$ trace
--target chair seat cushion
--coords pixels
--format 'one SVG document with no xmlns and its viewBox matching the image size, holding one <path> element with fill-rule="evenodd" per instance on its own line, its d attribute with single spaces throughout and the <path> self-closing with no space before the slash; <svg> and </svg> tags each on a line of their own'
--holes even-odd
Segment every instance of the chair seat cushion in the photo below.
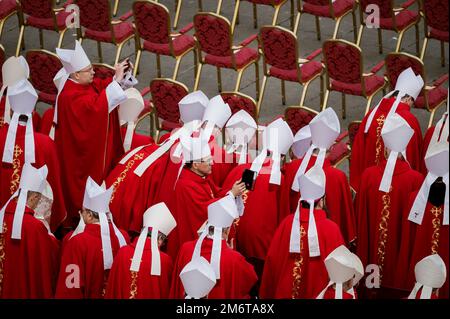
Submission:
<svg viewBox="0 0 450 319">
<path fill-rule="evenodd" d="M 315 61 L 311 61 L 301 65 L 300 69 L 301 73 L 301 83 L 305 83 L 318 74 L 320 74 L 322 69 L 322 63 Z M 283 80 L 295 82 L 299 82 L 298 80 L 297 69 L 290 70 L 286 70 L 275 67 L 271 67 L 269 71 L 271 75 L 275 77 Z"/>
<path fill-rule="evenodd" d="M 122 23 L 114 25 L 113 26 L 116 42 L 117 43 L 121 43 L 129 37 L 134 34 L 134 32 L 132 24 L 128 22 L 122 22 Z M 95 31 L 90 29 L 86 29 L 85 35 L 87 39 L 88 38 L 96 41 L 112 43 L 112 33 L 109 31 Z"/>
<path fill-rule="evenodd" d="M 2 2 L 1 0 L 0 11 L 0 19 L 2 19 L 13 12 L 17 9 L 17 4 L 15 0 L 3 0 Z"/>
<path fill-rule="evenodd" d="M 328 158 L 330 161 L 331 165 L 335 165 L 345 158 L 350 155 L 350 151 L 348 147 L 348 144 L 343 141 L 340 142 L 335 144 L 331 146 L 329 151 Z"/>
<path fill-rule="evenodd" d="M 430 28 L 430 37 L 441 41 L 448 42 L 449 42 L 449 33 L 448 31 L 444 31 L 433 28 Z"/>
<path fill-rule="evenodd" d="M 38 94 L 38 100 L 48 104 L 53 105 L 55 104 L 56 96 L 55 94 L 51 94 L 40 91 Z"/>
<path fill-rule="evenodd" d="M 184 53 L 188 50 L 194 48 L 195 44 L 195 41 L 193 37 L 189 35 L 183 35 L 176 37 L 173 41 L 173 47 L 175 56 L 178 56 Z M 144 49 L 153 53 L 164 55 L 171 55 L 169 44 L 165 44 L 155 43 L 148 41 L 144 41 L 143 45 Z"/>
<path fill-rule="evenodd" d="M 330 10 L 328 5 L 323 6 L 321 5 L 313 5 L 308 3 L 304 3 L 303 8 L 303 12 L 311 14 L 317 16 L 332 18 L 330 14 Z M 340 17 L 350 11 L 351 11 L 355 3 L 355 0 L 336 0 L 333 4 L 333 8 L 335 17 Z"/>
<path fill-rule="evenodd" d="M 444 101 L 447 99 L 447 90 L 441 86 L 428 91 L 428 103 L 429 103 L 428 107 L 431 111 L 432 110 L 438 106 Z M 423 109 L 427 108 L 425 104 L 425 99 L 423 95 L 420 95 L 415 102 L 415 107 Z"/>
<path fill-rule="evenodd" d="M 54 23 L 53 18 L 42 18 L 30 16 L 28 16 L 26 20 L 26 23 L 31 26 L 36 28 L 48 30 L 54 30 Z M 66 18 L 72 13 L 62 11 L 56 15 L 57 25 L 57 26 L 59 30 L 64 30 L 66 27 Z"/>
<path fill-rule="evenodd" d="M 347 83 L 335 80 L 331 80 L 331 90 L 341 92 L 347 94 L 361 96 L 363 95 L 361 83 Z M 370 96 L 371 95 L 378 90 L 383 87 L 384 83 L 384 78 L 380 76 L 376 75 L 370 76 L 365 78 L 366 95 Z"/>
<path fill-rule="evenodd" d="M 257 60 L 258 56 L 258 52 L 254 49 L 245 47 L 235 53 L 236 68 L 239 69 L 248 64 Z M 218 56 L 207 54 L 205 57 L 205 63 L 219 67 L 226 68 L 233 68 L 231 56 Z"/>
<path fill-rule="evenodd" d="M 395 20 L 397 29 L 401 31 L 402 30 L 411 25 L 419 21 L 420 17 L 418 13 L 408 10 L 402 10 L 400 13 L 395 16 Z M 383 29 L 394 30 L 394 27 L 392 18 L 380 18 L 380 28 Z"/>
</svg>

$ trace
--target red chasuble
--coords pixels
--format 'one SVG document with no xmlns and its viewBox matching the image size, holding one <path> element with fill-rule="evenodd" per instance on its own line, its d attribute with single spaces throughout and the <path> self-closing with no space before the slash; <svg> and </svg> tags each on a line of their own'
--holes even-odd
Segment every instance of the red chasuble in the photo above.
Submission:
<svg viewBox="0 0 450 319">
<path fill-rule="evenodd" d="M 163 252 L 160 252 L 161 264 L 161 275 L 157 276 L 151 275 L 151 244 L 148 237 L 145 244 L 139 271 L 137 272 L 130 271 L 131 261 L 134 254 L 138 238 L 135 238 L 134 242 L 130 245 L 122 247 L 115 258 L 109 275 L 108 284 L 106 290 L 105 298 L 110 299 L 165 299 L 169 297 L 170 286 L 170 282 L 173 270 L 173 263 L 171 258 Z"/>
<path fill-rule="evenodd" d="M 54 109 L 53 107 L 50 107 L 43 113 L 40 125 L 39 132 L 45 135 L 49 135 L 52 125 L 53 125 Z"/>
<path fill-rule="evenodd" d="M 330 161 L 326 158 L 324 162 L 323 168 L 326 178 L 325 200 L 329 218 L 339 226 L 345 242 L 347 246 L 354 242 L 356 238 L 356 228 L 354 210 L 352 201 L 352 197 L 347 177 L 344 172 L 331 166 Z M 298 159 L 284 165 L 285 179 L 281 186 L 281 192 L 280 209 L 282 218 L 291 213 L 295 213 L 300 197 L 300 193 L 292 190 L 291 187 L 294 181 L 296 173 L 301 164 L 302 159 Z M 307 171 L 314 165 L 317 157 L 313 155 L 308 164 Z"/>
<path fill-rule="evenodd" d="M 393 174 L 390 193 L 385 193 L 378 190 L 386 164 L 386 160 L 379 165 L 371 167 L 365 170 L 362 176 L 360 190 L 357 194 L 356 201 L 357 225 L 357 254 L 364 265 L 373 264 L 379 265 L 381 278 L 380 282 L 382 287 L 389 288 L 395 288 L 395 279 L 402 234 L 402 227 L 408 222 L 402 216 L 408 204 L 407 198 L 411 192 L 419 189 L 423 180 L 423 176 L 418 172 L 411 169 L 408 163 L 403 160 L 398 159 Z"/>
<path fill-rule="evenodd" d="M 21 240 L 11 239 L 14 214 L 16 207 L 16 201 L 11 201 L 6 210 L 3 225 L 5 233 L 0 234 L 0 299 L 45 298 L 52 298 L 54 294 L 59 263 L 59 243 L 53 236 L 48 234 L 48 231 L 42 222 L 33 217 L 34 211 L 27 207 L 23 218 Z"/>
<path fill-rule="evenodd" d="M 254 184 L 254 190 L 248 191 L 242 195 L 245 207 L 244 213 L 237 223 L 236 238 L 236 249 L 248 258 L 257 258 L 261 260 L 265 259 L 272 238 L 280 221 L 279 214 L 280 186 L 269 183 L 270 177 L 271 161 L 267 161 L 264 165 Z M 224 189 L 230 189 L 236 181 L 240 180 L 245 169 L 250 169 L 251 164 L 242 164 L 233 169 L 228 176 L 224 184 Z M 282 176 L 282 183 L 284 177 Z"/>
<path fill-rule="evenodd" d="M 229 154 L 217 143 L 216 139 L 212 137 L 210 140 L 209 145 L 211 150 L 211 154 L 213 159 L 213 163 L 211 177 L 217 187 L 222 187 L 223 183 L 224 183 L 227 176 L 234 167 L 236 167 L 238 162 L 235 154 Z"/>
<path fill-rule="evenodd" d="M 63 90 L 60 94 L 58 100 L 58 122 L 55 133 L 55 141 L 62 168 L 62 181 L 65 192 L 65 200 L 68 213 L 68 226 L 75 227 L 79 219 L 78 212 L 81 209 L 86 181 L 89 175 L 99 184 L 103 182 L 110 170 L 114 167 L 118 160 L 123 154 L 123 149 L 117 108 L 108 114 L 108 104 L 106 92 L 106 88 L 112 79 L 104 80 L 95 79 L 91 85 L 81 85 L 71 80 L 67 81 Z"/>
<path fill-rule="evenodd" d="M 344 243 L 341 233 L 337 225 L 326 217 L 326 212 L 322 210 L 315 210 L 314 212 L 319 242 L 320 252 L 320 256 L 316 257 L 309 257 L 308 242 L 309 209 L 301 208 L 300 219 L 301 253 L 289 253 L 291 231 L 294 215 L 289 215 L 282 221 L 273 238 L 266 258 L 259 296 L 263 298 L 290 299 L 315 299 L 329 282 L 328 275 L 324 262 L 325 258 L 336 248 Z"/>
<path fill-rule="evenodd" d="M 248 263 L 242 255 L 228 247 L 225 240 L 222 241 L 220 264 L 220 277 L 215 286 L 208 295 L 208 299 L 248 299 L 250 291 L 257 281 L 257 277 L 252 265 Z M 183 299 L 185 296 L 185 291 L 179 276 L 185 265 L 191 261 L 196 241 L 191 241 L 183 244 L 176 260 L 172 280 L 172 284 L 170 294 L 171 298 Z M 205 238 L 202 244 L 200 255 L 210 262 L 212 249 L 213 240 L 209 238 Z"/>
<path fill-rule="evenodd" d="M 137 147 L 150 144 L 154 144 L 155 143 L 152 137 L 141 134 L 134 132 L 133 133 L 133 134 L 130 151 Z M 121 127 L 121 136 L 123 141 L 125 140 L 126 130 L 127 130 L 127 126 L 126 125 Z"/>
<path fill-rule="evenodd" d="M 415 265 L 422 259 L 432 254 L 438 253 L 445 263 L 447 271 L 447 277 L 444 286 L 439 289 L 439 298 L 449 298 L 449 226 L 443 224 L 443 219 L 444 205 L 437 207 L 428 202 L 425 209 L 423 220 L 421 225 L 408 221 L 408 217 L 412 206 L 417 195 L 418 191 L 414 191 L 409 198 L 409 203 L 404 211 L 403 218 L 401 246 L 399 257 L 396 280 L 396 286 L 399 288 L 409 292 L 413 289 L 415 281 L 415 272 L 414 274 Z"/>
<path fill-rule="evenodd" d="M 358 192 L 361 176 L 366 168 L 377 165 L 385 159 L 384 154 L 384 143 L 381 135 L 381 131 L 386 117 L 390 110 L 396 98 L 383 99 L 374 117 L 368 132 L 364 133 L 365 126 L 370 113 L 365 116 L 357 132 L 352 148 L 350 167 L 350 184 L 353 189 Z M 415 116 L 411 113 L 408 105 L 404 103 L 400 102 L 396 111 L 401 117 L 407 121 L 410 127 L 415 131 L 407 147 L 406 152 L 407 159 L 413 169 L 419 171 L 422 159 L 421 155 L 422 133 L 420 125 Z"/>
<path fill-rule="evenodd" d="M 76 235 L 68 240 L 64 248 L 61 260 L 61 264 L 55 298 L 66 299 L 80 299 L 84 298 L 93 299 L 103 298 L 104 296 L 109 271 L 104 269 L 102 247 L 100 224 L 87 224 L 83 232 Z M 111 236 L 111 242 L 113 257 L 116 255 L 119 249 L 119 242 L 114 233 L 113 227 L 109 223 L 109 229 Z M 129 242 L 127 234 L 122 231 L 127 242 Z"/>
<path fill-rule="evenodd" d="M 32 165 L 37 169 L 47 164 L 48 172 L 47 179 L 52 189 L 53 195 L 53 201 L 50 225 L 51 231 L 54 233 L 66 218 L 66 212 L 63 195 L 61 181 L 60 163 L 58 159 L 56 148 L 54 143 L 49 137 L 39 133 L 34 133 L 35 153 L 35 163 Z M 26 127 L 19 124 L 16 136 L 13 158 L 13 163 L 0 163 L 0 206 L 3 206 L 19 187 L 22 169 L 24 164 L 25 154 L 25 135 Z M 6 124 L 0 131 L 0 157 L 3 154 L 8 128 Z"/>
</svg>

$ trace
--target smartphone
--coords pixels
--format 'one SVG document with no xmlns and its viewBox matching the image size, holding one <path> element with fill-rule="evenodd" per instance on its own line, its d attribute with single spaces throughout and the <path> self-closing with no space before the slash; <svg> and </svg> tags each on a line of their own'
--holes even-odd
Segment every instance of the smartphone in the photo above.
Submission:
<svg viewBox="0 0 450 319">
<path fill-rule="evenodd" d="M 128 58 L 126 59 L 127 63 L 127 66 L 124 71 L 124 73 L 125 73 L 130 70 L 130 59 Z"/>
<path fill-rule="evenodd" d="M 242 179 L 241 177 L 242 182 L 244 182 L 247 190 L 253 190 L 256 172 L 253 171 L 249 169 L 245 169 L 242 175 Z"/>
</svg>

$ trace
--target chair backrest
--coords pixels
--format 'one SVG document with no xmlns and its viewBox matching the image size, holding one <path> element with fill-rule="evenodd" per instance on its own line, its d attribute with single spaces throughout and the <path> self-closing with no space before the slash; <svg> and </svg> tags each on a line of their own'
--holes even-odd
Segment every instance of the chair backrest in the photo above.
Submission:
<svg viewBox="0 0 450 319">
<path fill-rule="evenodd" d="M 424 66 L 422 61 L 418 58 L 412 55 L 405 53 L 390 53 L 386 56 L 385 61 L 386 72 L 385 74 L 387 77 L 389 82 L 390 90 L 394 89 L 399 75 L 401 72 L 410 67 L 411 67 L 416 75 L 421 75 L 426 84 Z M 420 95 L 424 94 L 422 89 L 422 91 Z"/>
<path fill-rule="evenodd" d="M 233 114 L 241 110 L 245 110 L 255 119 L 257 115 L 257 105 L 254 99 L 249 96 L 239 92 L 222 92 L 221 95 L 225 103 L 229 105 L 231 110 Z"/>
<path fill-rule="evenodd" d="M 266 5 L 276 5 L 280 4 L 280 3 L 285 0 L 244 0 L 251 3 Z M 325 0 L 327 1 L 329 0 Z"/>
<path fill-rule="evenodd" d="M 94 70 L 95 74 L 94 75 L 95 78 L 106 79 L 115 75 L 115 68 L 107 64 L 101 63 L 92 63 Z"/>
<path fill-rule="evenodd" d="M 259 41 L 263 54 L 264 62 L 272 66 L 285 70 L 290 70 L 298 68 L 298 44 L 297 38 L 293 32 L 282 27 L 276 26 L 263 26 L 260 30 L 259 37 Z"/>
<path fill-rule="evenodd" d="M 307 107 L 301 106 L 291 106 L 286 108 L 284 116 L 285 120 L 290 127 L 294 135 L 303 127 L 309 124 L 312 119 L 318 114 L 318 112 Z"/>
<path fill-rule="evenodd" d="M 302 2 L 313 5 L 324 6 L 329 5 L 330 1 L 331 0 L 302 0 Z"/>
<path fill-rule="evenodd" d="M 349 137 L 348 145 L 350 146 L 350 150 L 351 148 L 355 139 L 357 133 L 361 124 L 361 121 L 352 121 L 348 126 L 348 139 Z"/>
<path fill-rule="evenodd" d="M 57 94 L 57 89 L 53 81 L 54 77 L 57 73 L 63 66 L 56 54 L 45 50 L 29 50 L 26 54 L 26 59 L 30 69 L 30 80 L 33 86 L 39 91 L 44 92 L 48 94 Z"/>
<path fill-rule="evenodd" d="M 390 18 L 395 17 L 393 10 L 394 6 L 393 5 L 393 1 L 391 0 L 360 0 L 360 9 L 362 12 L 366 12 L 366 10 L 367 6 L 371 5 L 372 6 L 377 6 L 379 9 L 380 18 Z M 367 10 L 367 12 L 371 12 L 371 10 Z"/>
<path fill-rule="evenodd" d="M 53 12 L 52 8 L 56 7 L 55 6 L 55 0 L 20 0 L 20 7 L 22 12 L 26 14 L 34 17 L 45 18 L 52 18 L 53 16 Z"/>
<path fill-rule="evenodd" d="M 3 83 L 2 74 L 1 69 L 6 59 L 4 47 L 0 44 L 0 88 Z M 1 100 L 1 96 L 0 98 Z"/>
<path fill-rule="evenodd" d="M 76 4 L 79 6 L 80 14 L 80 24 L 84 27 L 96 31 L 111 31 L 111 15 L 110 0 L 76 0 Z"/>
<path fill-rule="evenodd" d="M 189 93 L 188 88 L 183 84 L 177 81 L 169 79 L 163 78 L 156 78 L 150 82 L 150 90 L 152 97 L 152 102 L 155 108 L 158 118 L 174 123 L 179 123 L 180 119 L 180 115 L 179 108 L 178 104 L 181 99 Z"/>
<path fill-rule="evenodd" d="M 354 84 L 358 83 L 362 83 L 363 64 L 361 50 L 358 46 L 345 40 L 326 40 L 323 45 L 323 53 L 325 66 L 327 71 L 328 79 L 332 79 L 337 81 Z"/>
<path fill-rule="evenodd" d="M 449 16 L 448 18 L 449 3 L 448 1 L 436 0 L 425 0 L 423 6 L 424 4 L 424 10 L 425 18 L 427 26 L 428 26 L 441 31 L 449 31 Z"/>
<path fill-rule="evenodd" d="M 165 44 L 169 43 L 170 39 L 170 17 L 169 10 L 163 5 L 152 1 L 142 0 L 133 2 L 133 10 L 135 26 L 139 37 L 152 43 Z"/>
<path fill-rule="evenodd" d="M 228 19 L 213 13 L 197 13 L 194 17 L 195 36 L 201 51 L 205 52 L 205 53 L 217 56 L 231 56 L 233 53 L 231 48 L 232 46 L 232 38 L 231 25 Z"/>
</svg>

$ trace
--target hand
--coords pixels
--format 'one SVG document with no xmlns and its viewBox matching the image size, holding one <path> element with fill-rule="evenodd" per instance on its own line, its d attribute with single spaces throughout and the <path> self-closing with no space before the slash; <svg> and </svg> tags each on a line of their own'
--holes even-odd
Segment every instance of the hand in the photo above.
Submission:
<svg viewBox="0 0 450 319">
<path fill-rule="evenodd" d="M 115 68 L 115 80 L 119 83 L 123 80 L 125 72 L 125 71 L 129 66 L 129 59 L 125 59 L 125 60 L 121 62 L 116 64 L 114 68 Z"/>
<path fill-rule="evenodd" d="M 232 187 L 231 192 L 234 196 L 235 197 L 242 195 L 245 190 L 246 190 L 245 183 L 240 180 L 234 183 Z"/>
</svg>

